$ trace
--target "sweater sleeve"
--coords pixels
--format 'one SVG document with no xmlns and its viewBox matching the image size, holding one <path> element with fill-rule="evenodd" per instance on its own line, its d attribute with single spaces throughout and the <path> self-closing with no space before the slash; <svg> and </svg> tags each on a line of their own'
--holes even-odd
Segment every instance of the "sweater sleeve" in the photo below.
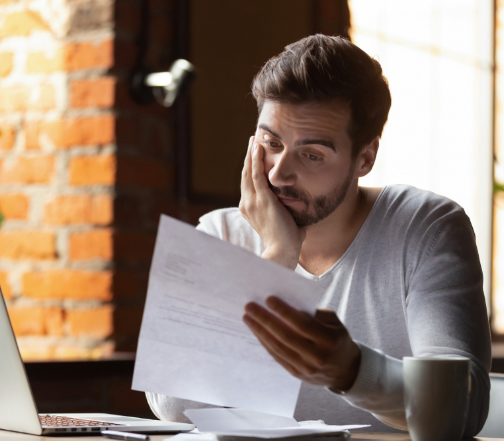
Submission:
<svg viewBox="0 0 504 441">
<path fill-rule="evenodd" d="M 471 358 L 471 387 L 469 408 L 464 437 L 474 437 L 483 427 L 488 413 L 490 384 L 488 375 L 491 361 L 491 347 L 488 320 L 482 286 L 483 279 L 473 231 L 469 220 L 463 211 L 453 212 L 434 223 L 424 235 L 417 251 L 418 259 L 412 262 L 406 284 L 405 310 L 411 347 L 414 356 L 434 356 L 456 355 Z M 350 404 L 368 411 L 385 424 L 400 429 L 406 429 L 403 395 L 402 360 L 393 358 L 359 343 L 362 353 L 361 367 L 354 385 L 343 397 Z"/>
</svg>

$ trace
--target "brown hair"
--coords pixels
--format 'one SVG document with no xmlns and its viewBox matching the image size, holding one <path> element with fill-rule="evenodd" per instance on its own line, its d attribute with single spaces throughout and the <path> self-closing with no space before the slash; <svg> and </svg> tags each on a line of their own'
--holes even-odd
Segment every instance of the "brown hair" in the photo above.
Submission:
<svg viewBox="0 0 504 441">
<path fill-rule="evenodd" d="M 351 42 L 341 37 L 333 37 L 317 34 L 302 39 L 285 47 L 283 52 L 267 61 L 255 77 L 252 84 L 252 93 L 257 102 L 260 114 L 265 101 L 275 101 L 296 104 L 337 100 L 348 105 L 351 112 L 351 120 L 348 130 L 348 135 L 352 142 L 353 156 L 357 156 L 363 146 L 370 143 L 376 136 L 381 136 L 391 104 L 391 98 L 387 80 L 383 75 L 380 64 Z"/>
</svg>

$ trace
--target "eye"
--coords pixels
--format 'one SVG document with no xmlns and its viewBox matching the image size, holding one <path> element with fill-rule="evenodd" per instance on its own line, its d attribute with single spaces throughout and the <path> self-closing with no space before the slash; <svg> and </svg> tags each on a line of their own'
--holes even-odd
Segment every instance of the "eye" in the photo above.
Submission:
<svg viewBox="0 0 504 441">
<path fill-rule="evenodd" d="M 322 159 L 321 157 L 311 154 L 307 153 L 309 154 L 306 154 L 306 157 L 311 161 L 318 161 Z"/>
<path fill-rule="evenodd" d="M 267 144 L 271 147 L 275 148 L 280 146 L 280 143 L 273 141 L 266 141 Z"/>
</svg>

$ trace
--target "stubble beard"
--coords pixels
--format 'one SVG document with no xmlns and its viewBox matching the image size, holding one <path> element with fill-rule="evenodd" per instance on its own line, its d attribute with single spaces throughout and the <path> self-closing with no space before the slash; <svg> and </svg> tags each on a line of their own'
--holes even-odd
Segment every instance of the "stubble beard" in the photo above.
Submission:
<svg viewBox="0 0 504 441">
<path fill-rule="evenodd" d="M 270 188 L 276 195 L 300 200 L 306 205 L 306 209 L 300 212 L 295 210 L 288 206 L 284 206 L 291 214 L 297 226 L 304 227 L 316 224 L 326 218 L 338 208 L 344 200 L 347 194 L 353 179 L 354 164 L 353 163 L 343 184 L 335 187 L 330 193 L 313 198 L 308 197 L 305 193 L 288 186 L 280 187 L 276 187 L 271 184 L 268 178 L 268 183 Z"/>
</svg>

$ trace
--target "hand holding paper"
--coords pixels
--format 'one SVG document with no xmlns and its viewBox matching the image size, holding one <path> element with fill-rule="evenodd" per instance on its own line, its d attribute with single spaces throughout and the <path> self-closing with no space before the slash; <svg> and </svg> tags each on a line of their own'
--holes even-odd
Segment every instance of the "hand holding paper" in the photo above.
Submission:
<svg viewBox="0 0 504 441">
<path fill-rule="evenodd" d="M 266 300 L 267 305 L 274 313 L 254 303 L 247 304 L 246 309 L 245 322 L 274 359 L 295 377 L 311 384 L 328 387 L 340 391 L 345 391 L 350 389 L 354 382 L 359 369 L 360 359 L 360 350 L 358 346 L 351 338 L 346 328 L 340 321 L 334 311 L 326 309 L 320 309 L 316 311 L 315 317 L 291 307 L 280 299 L 275 297 L 271 297 Z"/>
<path fill-rule="evenodd" d="M 149 280 L 149 286 L 139 342 L 132 388 L 216 405 L 245 408 L 278 415 L 293 416 L 301 381 L 293 377 L 273 360 L 242 321 L 244 306 L 251 301 L 264 305 L 267 297 L 274 295 L 284 300 L 294 308 L 313 314 L 320 296 L 318 284 L 240 248 L 196 230 L 191 226 L 162 215 Z"/>
</svg>

